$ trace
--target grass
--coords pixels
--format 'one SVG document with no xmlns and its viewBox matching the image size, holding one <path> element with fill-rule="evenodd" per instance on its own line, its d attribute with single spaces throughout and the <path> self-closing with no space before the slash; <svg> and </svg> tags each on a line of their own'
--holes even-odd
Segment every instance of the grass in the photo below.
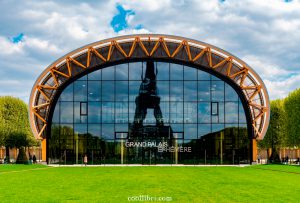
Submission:
<svg viewBox="0 0 300 203">
<path fill-rule="evenodd" d="M 240 168 L 241 167 L 50 167 L 38 165 L 0 165 L 0 202 L 68 202 L 72 201 L 87 202 L 128 202 L 128 197 L 143 195 L 147 195 L 153 197 L 171 197 L 173 202 L 298 202 L 300 191 L 300 166 L 272 165 L 259 165 Z"/>
</svg>

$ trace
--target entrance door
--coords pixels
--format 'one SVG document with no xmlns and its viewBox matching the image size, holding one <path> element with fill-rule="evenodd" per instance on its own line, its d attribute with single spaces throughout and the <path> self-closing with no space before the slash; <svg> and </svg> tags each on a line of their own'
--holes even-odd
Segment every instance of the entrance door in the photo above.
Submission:
<svg viewBox="0 0 300 203">
<path fill-rule="evenodd" d="M 152 165 L 156 164 L 156 156 L 157 148 L 155 147 L 147 147 L 143 148 L 142 156 L 142 160 L 144 165 Z"/>
</svg>

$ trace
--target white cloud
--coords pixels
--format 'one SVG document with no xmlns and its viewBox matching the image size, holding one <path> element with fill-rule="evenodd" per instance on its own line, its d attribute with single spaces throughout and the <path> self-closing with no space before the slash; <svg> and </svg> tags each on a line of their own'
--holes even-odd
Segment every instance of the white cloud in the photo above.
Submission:
<svg viewBox="0 0 300 203">
<path fill-rule="evenodd" d="M 22 47 L 23 49 L 24 44 L 23 42 L 17 43 L 12 43 L 9 39 L 2 36 L 0 36 L 0 44 L 1 50 L 0 54 L 6 55 L 17 54 L 22 52 Z"/>
<path fill-rule="evenodd" d="M 300 69 L 300 54 L 299 50 L 300 38 L 300 2 L 295 0 L 286 4 L 283 0 L 247 0 L 243 1 L 235 0 L 228 0 L 222 3 L 218 0 L 187 0 L 173 1 L 149 0 L 91 1 L 84 3 L 80 1 L 42 1 L 35 0 L 22 2 L 12 1 L 0 1 L 0 45 L 1 49 L 0 56 L 0 75 L 11 81 L 17 81 L 32 85 L 42 70 L 59 57 L 77 48 L 89 43 L 118 35 L 144 33 L 158 33 L 184 36 L 212 44 L 232 53 L 246 62 L 260 75 L 267 85 L 271 99 L 285 96 L 290 91 L 299 87 Z M 128 17 L 127 22 L 130 28 L 120 31 L 117 35 L 109 24 L 116 13 L 116 3 L 121 3 L 126 10 L 133 10 L 135 14 Z M 16 83 L 14 89 L 7 88 L 1 89 L 0 95 L 11 94 L 24 98 L 30 94 L 30 87 L 26 85 L 27 91 Z M 24 40 L 16 44 L 12 43 L 9 38 L 17 35 L 24 32 Z M 133 29 L 138 25 L 142 25 L 142 29 Z M 12 13 L 19 13 L 13 16 Z"/>
<path fill-rule="evenodd" d="M 290 92 L 298 88 L 299 88 L 300 80 L 300 75 L 298 74 L 286 79 L 287 80 L 278 81 L 272 80 L 266 80 L 264 81 L 266 86 L 269 91 L 270 97 L 272 99 L 282 98 L 286 97 L 289 93 Z"/>
</svg>

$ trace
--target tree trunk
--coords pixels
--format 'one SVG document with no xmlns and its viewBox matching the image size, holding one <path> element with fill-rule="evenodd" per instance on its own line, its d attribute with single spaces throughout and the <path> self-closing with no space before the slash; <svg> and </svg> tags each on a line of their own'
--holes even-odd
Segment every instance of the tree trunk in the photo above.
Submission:
<svg viewBox="0 0 300 203">
<path fill-rule="evenodd" d="M 9 151 L 9 147 L 6 146 L 6 163 L 10 163 L 10 158 Z"/>
</svg>

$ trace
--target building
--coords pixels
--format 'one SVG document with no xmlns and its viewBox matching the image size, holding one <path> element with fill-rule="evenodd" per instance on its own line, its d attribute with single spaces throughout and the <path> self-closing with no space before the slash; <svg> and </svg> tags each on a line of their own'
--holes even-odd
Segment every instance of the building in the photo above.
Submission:
<svg viewBox="0 0 300 203">
<path fill-rule="evenodd" d="M 256 72 L 243 61 L 227 52 L 209 44 L 181 37 L 156 35 L 132 35 L 103 40 L 80 48 L 62 57 L 46 68 L 34 84 L 30 99 L 30 117 L 31 127 L 37 139 L 41 139 L 43 144 L 43 160 L 51 164 L 81 164 L 84 156 L 88 157 L 89 164 L 239 164 L 256 162 L 257 156 L 257 140 L 263 139 L 268 126 L 270 113 L 268 94 L 264 84 Z"/>
</svg>

